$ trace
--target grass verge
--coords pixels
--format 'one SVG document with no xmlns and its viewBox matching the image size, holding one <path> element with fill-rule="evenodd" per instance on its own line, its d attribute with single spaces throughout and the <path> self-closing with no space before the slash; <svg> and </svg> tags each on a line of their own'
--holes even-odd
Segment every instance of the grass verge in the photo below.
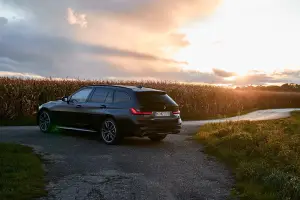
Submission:
<svg viewBox="0 0 300 200">
<path fill-rule="evenodd" d="M 31 199 L 43 196 L 47 194 L 44 188 L 45 188 L 44 172 L 40 158 L 33 153 L 32 148 L 16 144 L 0 143 L 0 199 L 3 200 L 13 199 L 16 200 L 24 200 Z"/>
<path fill-rule="evenodd" d="M 277 199 L 284 200 L 300 200 L 300 112 L 293 112 L 291 118 L 277 120 L 253 122 L 246 121 L 240 122 L 232 122 L 216 124 L 207 124 L 202 127 L 196 137 L 204 144 L 206 153 L 215 156 L 230 166 L 236 178 L 236 184 L 233 190 L 233 194 L 239 197 L 239 199 L 252 200 L 273 200 Z"/>
</svg>

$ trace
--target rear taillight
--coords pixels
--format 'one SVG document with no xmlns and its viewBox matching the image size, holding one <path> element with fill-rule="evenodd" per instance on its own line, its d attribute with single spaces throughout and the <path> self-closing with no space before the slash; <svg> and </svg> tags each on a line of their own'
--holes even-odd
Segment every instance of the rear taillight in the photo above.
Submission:
<svg viewBox="0 0 300 200">
<path fill-rule="evenodd" d="M 131 113 L 134 115 L 152 115 L 152 112 L 143 112 L 139 110 L 134 108 L 130 108 Z"/>
<path fill-rule="evenodd" d="M 180 110 L 176 110 L 178 111 L 173 111 L 173 114 L 180 114 Z"/>
</svg>

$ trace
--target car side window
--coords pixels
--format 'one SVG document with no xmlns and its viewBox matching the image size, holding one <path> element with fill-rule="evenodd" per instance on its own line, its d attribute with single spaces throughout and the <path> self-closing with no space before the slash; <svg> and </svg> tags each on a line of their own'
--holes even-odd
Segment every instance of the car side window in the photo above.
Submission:
<svg viewBox="0 0 300 200">
<path fill-rule="evenodd" d="M 99 103 L 112 103 L 112 99 L 113 91 L 109 89 L 101 88 L 96 88 L 90 100 L 90 102 Z"/>
<path fill-rule="evenodd" d="M 129 100 L 131 100 L 129 95 L 125 92 L 116 91 L 114 97 L 114 103 L 126 103 L 131 101 Z"/>
<path fill-rule="evenodd" d="M 113 101 L 113 90 L 110 90 L 106 98 L 105 103 L 112 103 Z"/>
<path fill-rule="evenodd" d="M 92 90 L 92 88 L 85 88 L 87 89 L 83 89 L 76 93 L 72 95 L 71 99 L 69 100 L 72 102 L 77 103 L 81 103 L 86 102 L 86 101 L 88 98 Z"/>
</svg>

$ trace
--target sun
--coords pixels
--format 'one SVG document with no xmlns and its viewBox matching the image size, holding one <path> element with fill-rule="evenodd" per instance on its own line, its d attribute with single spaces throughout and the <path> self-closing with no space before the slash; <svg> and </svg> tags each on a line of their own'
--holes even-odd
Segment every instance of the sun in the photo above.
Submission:
<svg viewBox="0 0 300 200">
<path fill-rule="evenodd" d="M 236 77 L 244 77 L 250 72 L 246 69 L 241 68 L 239 69 L 233 69 L 233 71 L 236 75 Z"/>
<path fill-rule="evenodd" d="M 188 70 L 198 70 L 202 72 L 212 72 L 214 68 L 217 69 L 224 70 L 225 72 L 234 73 L 236 77 L 244 77 L 251 72 L 254 68 L 244 60 L 244 53 L 236 50 L 226 44 L 226 41 L 212 42 L 203 41 L 202 39 L 194 35 L 193 30 L 185 31 L 186 38 L 190 44 L 189 46 L 183 47 L 176 52 L 171 55 L 174 60 L 180 61 L 187 62 L 187 64 L 181 67 Z"/>
<path fill-rule="evenodd" d="M 202 72 L 208 72 L 208 73 L 212 72 L 214 68 L 222 70 L 235 74 L 234 78 L 235 77 L 244 77 L 248 74 L 250 70 L 247 68 L 233 64 L 233 65 L 222 62 L 222 59 L 218 59 L 223 56 L 217 52 L 213 53 L 214 52 L 206 53 L 208 52 L 203 52 L 201 53 L 199 49 L 194 45 L 190 45 L 190 46 L 183 48 L 174 54 L 173 53 L 172 58 L 178 61 L 188 62 L 187 63 L 187 64 L 182 66 L 183 69 L 190 70 L 198 70 Z M 195 52 L 199 52 L 200 53 L 195 53 Z"/>
</svg>

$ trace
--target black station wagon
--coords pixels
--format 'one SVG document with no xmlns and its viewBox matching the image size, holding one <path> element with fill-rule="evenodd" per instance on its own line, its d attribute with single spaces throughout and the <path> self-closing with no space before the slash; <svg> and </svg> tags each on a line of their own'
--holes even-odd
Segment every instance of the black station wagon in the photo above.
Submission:
<svg viewBox="0 0 300 200">
<path fill-rule="evenodd" d="M 182 120 L 181 121 L 179 108 L 175 101 L 170 97 L 164 91 L 147 88 L 139 86 L 130 86 L 92 85 L 80 89 L 68 97 L 64 97 L 60 100 L 56 101 L 51 101 L 40 106 L 38 111 L 37 120 L 39 127 L 42 132 L 50 132 L 55 127 L 59 129 L 67 129 L 80 131 L 97 132 L 106 144 L 117 144 L 125 137 L 137 136 L 138 137 L 148 137 L 153 141 L 161 141 L 169 134 L 176 134 L 180 132 Z"/>
</svg>

